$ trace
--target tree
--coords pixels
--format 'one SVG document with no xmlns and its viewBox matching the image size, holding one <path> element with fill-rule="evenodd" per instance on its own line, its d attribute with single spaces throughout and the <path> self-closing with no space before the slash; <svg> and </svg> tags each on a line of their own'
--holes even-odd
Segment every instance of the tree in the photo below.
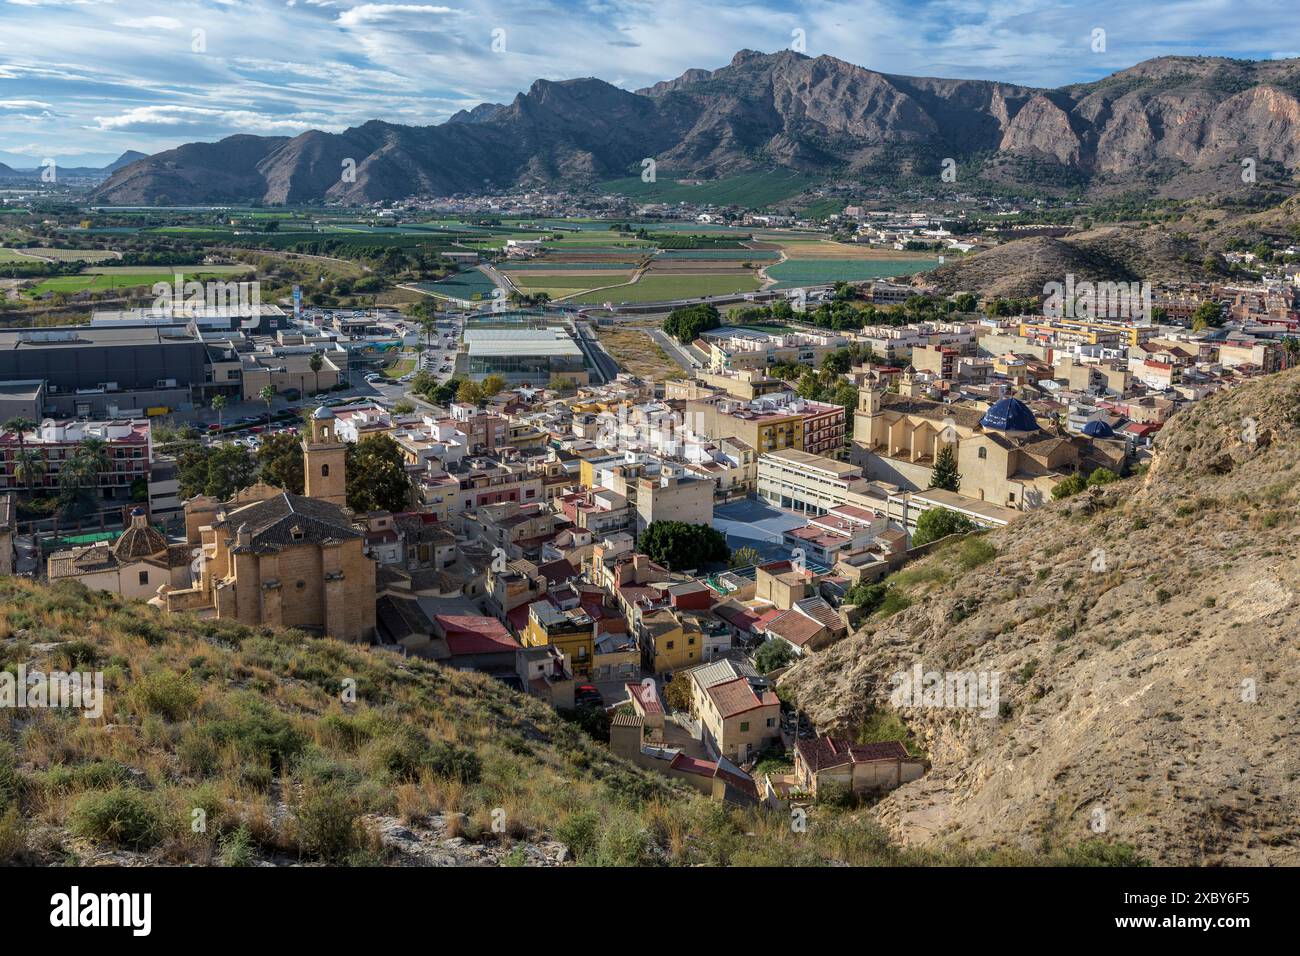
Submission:
<svg viewBox="0 0 1300 956">
<path fill-rule="evenodd" d="M 35 483 L 43 479 L 47 470 L 44 456 L 34 449 L 22 449 L 17 452 L 14 468 L 14 478 L 24 486 L 30 494 Z"/>
<path fill-rule="evenodd" d="M 964 534 L 976 529 L 977 525 L 967 517 L 957 512 L 943 508 L 929 508 L 918 518 L 916 530 L 912 537 L 911 546 L 917 547 L 953 534 Z"/>
<path fill-rule="evenodd" d="M 3 426 L 4 432 L 15 432 L 17 436 L 20 456 L 25 449 L 25 436 L 27 432 L 32 431 L 38 427 L 38 422 L 21 416 L 16 416 L 6 421 Z"/>
<path fill-rule="evenodd" d="M 456 395 L 458 400 L 465 403 L 477 405 L 483 401 L 483 393 L 479 384 L 467 379 L 460 383 Z"/>
<path fill-rule="evenodd" d="M 224 500 L 230 499 L 236 491 L 254 483 L 257 471 L 255 460 L 243 446 L 231 443 L 209 447 L 193 446 L 178 457 L 178 476 L 181 497 L 186 498 L 201 494 Z"/>
<path fill-rule="evenodd" d="M 411 487 L 400 448 L 389 435 L 376 435 L 347 446 L 346 455 L 347 484 L 346 495 L 348 507 L 359 513 L 380 510 L 399 512 L 409 508 Z"/>
<path fill-rule="evenodd" d="M 284 489 L 294 494 L 303 494 L 305 485 L 304 464 L 302 447 L 294 436 L 286 432 L 281 432 L 267 437 L 257 452 L 257 460 L 260 467 L 260 475 L 263 481 Z"/>
<path fill-rule="evenodd" d="M 735 568 L 743 568 L 757 565 L 761 560 L 761 555 L 758 550 L 750 546 L 744 546 L 732 552 L 729 562 L 730 567 Z"/>
<path fill-rule="evenodd" d="M 935 460 L 935 464 L 930 481 L 929 487 L 955 492 L 959 492 L 962 476 L 958 473 L 956 457 L 951 444 L 945 444 L 940 450 Z"/>
<path fill-rule="evenodd" d="M 1210 300 L 1201 303 L 1194 312 L 1192 318 L 1192 331 L 1200 331 L 1208 327 L 1218 327 L 1223 324 L 1222 307 L 1218 302 Z"/>
<path fill-rule="evenodd" d="M 846 594 L 844 603 L 857 607 L 862 613 L 869 615 L 873 613 L 882 605 L 889 590 L 889 586 L 879 582 L 869 583 L 864 581 L 853 585 Z"/>
<path fill-rule="evenodd" d="M 671 710 L 691 712 L 692 694 L 689 675 L 682 671 L 677 671 L 673 676 L 663 687 L 663 695 L 665 701 Z"/>
<path fill-rule="evenodd" d="M 794 650 L 786 641 L 774 638 L 768 638 L 757 650 L 754 657 L 755 666 L 760 672 L 767 674 L 788 664 L 795 656 Z"/>
<path fill-rule="evenodd" d="M 670 570 L 682 571 L 707 564 L 727 561 L 730 553 L 723 533 L 707 525 L 693 524 L 677 521 L 654 521 L 649 524 L 638 540 L 638 547 L 654 561 L 664 565 Z"/>
<path fill-rule="evenodd" d="M 721 323 L 720 314 L 717 308 L 711 304 L 701 304 L 696 306 L 684 307 L 673 310 L 664 321 L 663 330 L 684 344 L 689 344 L 699 337 L 702 332 L 718 327 Z"/>
<path fill-rule="evenodd" d="M 276 390 L 274 385 L 268 383 L 259 390 L 259 396 L 265 402 L 267 409 L 267 427 L 270 428 L 271 416 L 271 406 L 276 394 Z"/>
<path fill-rule="evenodd" d="M 1083 490 L 1088 485 L 1084 473 L 1079 472 L 1069 476 L 1054 486 L 1051 493 L 1054 500 L 1060 500 L 1071 496 Z"/>
<path fill-rule="evenodd" d="M 309 362 L 309 368 L 313 371 L 315 378 L 315 393 L 320 393 L 319 378 L 319 374 L 323 366 L 324 361 L 323 354 L 319 351 L 314 351 L 310 357 Z"/>
<path fill-rule="evenodd" d="M 505 390 L 507 384 L 504 378 L 498 374 L 490 374 L 484 378 L 480 385 L 481 401 L 486 401 L 498 395 L 501 391 Z"/>
<path fill-rule="evenodd" d="M 1109 469 L 1100 466 L 1089 475 L 1086 483 L 1088 487 L 1093 487 L 1107 484 L 1119 480 L 1119 475 Z"/>
<path fill-rule="evenodd" d="M 218 428 L 221 429 L 222 425 L 223 412 L 227 404 L 227 398 L 223 395 L 217 395 L 212 398 L 211 405 L 212 409 L 218 413 Z"/>
</svg>

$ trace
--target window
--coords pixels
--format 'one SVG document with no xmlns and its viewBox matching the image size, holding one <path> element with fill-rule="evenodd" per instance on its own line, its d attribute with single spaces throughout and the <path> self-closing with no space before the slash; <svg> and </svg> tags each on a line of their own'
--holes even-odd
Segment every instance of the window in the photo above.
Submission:
<svg viewBox="0 0 1300 956">
<path fill-rule="evenodd" d="M 987 459 L 987 448 L 981 446 L 978 450 L 978 457 L 981 459 Z"/>
<path fill-rule="evenodd" d="M 329 477 L 329 466 L 327 463 L 321 465 L 321 477 Z"/>
<path fill-rule="evenodd" d="M 740 732 L 743 733 L 748 732 L 750 726 L 749 722 L 742 722 L 740 725 Z"/>
<path fill-rule="evenodd" d="M 766 725 L 770 728 L 776 726 L 776 718 L 767 718 Z"/>
<path fill-rule="evenodd" d="M 666 644 L 666 650 L 673 650 L 675 642 L 669 640 Z"/>
<path fill-rule="evenodd" d="M 149 572 L 147 571 L 139 571 L 138 577 L 139 585 L 143 586 L 147 586 L 149 582 Z"/>
</svg>

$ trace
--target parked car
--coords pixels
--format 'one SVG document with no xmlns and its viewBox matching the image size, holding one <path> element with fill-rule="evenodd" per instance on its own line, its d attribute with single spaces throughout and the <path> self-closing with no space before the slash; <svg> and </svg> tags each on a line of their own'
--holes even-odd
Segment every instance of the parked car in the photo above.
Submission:
<svg viewBox="0 0 1300 956">
<path fill-rule="evenodd" d="M 581 685 L 575 689 L 574 696 L 575 706 L 603 706 L 603 696 L 595 686 L 591 685 Z"/>
</svg>

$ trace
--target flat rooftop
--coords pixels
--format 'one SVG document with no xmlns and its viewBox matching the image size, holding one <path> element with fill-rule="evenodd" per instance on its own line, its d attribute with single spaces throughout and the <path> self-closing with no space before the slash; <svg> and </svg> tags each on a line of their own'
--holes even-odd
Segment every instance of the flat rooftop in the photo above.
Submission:
<svg viewBox="0 0 1300 956">
<path fill-rule="evenodd" d="M 558 328 L 536 329 L 472 329 L 464 332 L 464 340 L 470 357 L 489 355 L 550 356 L 572 356 L 581 359 L 583 352 L 566 330 Z"/>
<path fill-rule="evenodd" d="M 77 326 L 59 328 L 11 330 L 0 331 L 0 349 L 16 350 L 22 348 L 58 348 L 96 346 L 133 346 L 189 342 L 200 343 L 199 338 L 179 328 L 170 326 L 116 326 L 98 327 Z"/>
<path fill-rule="evenodd" d="M 763 453 L 764 457 L 768 457 L 780 459 L 789 464 L 830 473 L 840 477 L 856 477 L 861 475 L 861 468 L 852 464 L 794 449 L 783 449 Z"/>
</svg>

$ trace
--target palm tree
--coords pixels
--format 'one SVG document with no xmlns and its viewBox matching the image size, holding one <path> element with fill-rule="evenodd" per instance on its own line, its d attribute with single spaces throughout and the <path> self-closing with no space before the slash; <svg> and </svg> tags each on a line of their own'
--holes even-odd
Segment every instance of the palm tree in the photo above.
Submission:
<svg viewBox="0 0 1300 956">
<path fill-rule="evenodd" d="M 212 409 L 218 413 L 218 429 L 220 430 L 222 426 L 222 414 L 227 404 L 227 400 L 225 396 L 221 395 L 217 395 L 212 398 L 211 405 Z"/>
<path fill-rule="evenodd" d="M 32 491 L 34 483 L 42 479 L 46 472 L 46 465 L 44 456 L 39 452 L 33 449 L 23 449 L 18 452 L 15 460 L 14 475 L 15 480 L 20 481 L 29 493 Z"/>
<path fill-rule="evenodd" d="M 269 429 L 271 422 L 271 408 L 272 402 L 276 394 L 276 390 L 274 386 L 268 383 L 260 389 L 259 395 L 266 404 L 267 408 L 267 426 Z"/>
<path fill-rule="evenodd" d="M 431 346 L 432 337 L 436 329 L 436 318 L 429 316 L 424 316 L 417 321 L 424 334 L 426 347 Z"/>
<path fill-rule="evenodd" d="M 320 350 L 312 353 L 309 362 L 309 366 L 315 375 L 315 392 L 320 393 L 319 382 L 319 373 L 323 366 L 323 356 Z"/>
<path fill-rule="evenodd" d="M 37 428 L 37 423 L 30 419 L 18 416 L 5 421 L 2 427 L 5 432 L 16 432 L 19 446 L 18 451 L 18 460 L 24 456 L 25 448 L 25 433 Z"/>
</svg>

